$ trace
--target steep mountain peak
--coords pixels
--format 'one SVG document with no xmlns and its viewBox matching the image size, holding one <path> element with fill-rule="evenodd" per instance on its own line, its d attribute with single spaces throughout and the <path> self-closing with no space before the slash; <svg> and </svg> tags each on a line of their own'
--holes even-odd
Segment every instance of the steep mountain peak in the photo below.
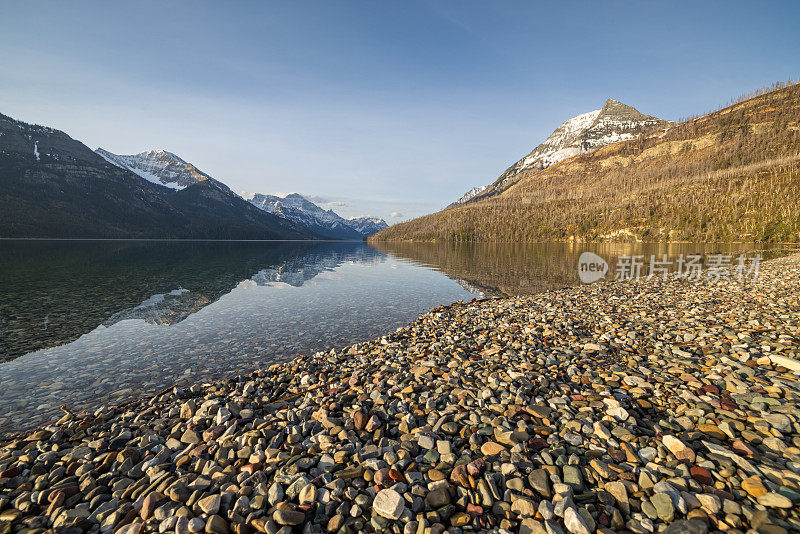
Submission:
<svg viewBox="0 0 800 534">
<path fill-rule="evenodd" d="M 165 150 L 150 150 L 131 155 L 117 155 L 98 147 L 96 152 L 110 163 L 117 166 L 130 171 L 151 182 L 179 190 L 194 184 L 207 181 L 221 188 L 228 189 L 224 185 L 173 153 Z"/>
<path fill-rule="evenodd" d="M 523 172 L 543 169 L 549 166 L 583 153 L 587 153 L 612 143 L 628 140 L 666 126 L 670 122 L 640 113 L 638 110 L 609 97 L 601 108 L 569 119 L 553 131 L 550 136 L 527 155 L 510 167 L 492 184 L 479 191 L 473 188 L 450 206 L 458 205 L 497 194 L 506 189 L 518 180 Z"/>
<path fill-rule="evenodd" d="M 161 149 L 156 150 L 151 150 L 140 153 L 135 155 L 143 159 L 166 160 L 171 160 L 184 165 L 189 165 L 187 162 L 175 154 L 171 152 Z"/>
<path fill-rule="evenodd" d="M 487 189 L 488 186 L 477 186 L 472 188 L 449 206 L 453 206 L 463 204 L 467 202 Z"/>
<path fill-rule="evenodd" d="M 613 99 L 609 98 L 604 105 L 600 112 L 598 119 L 609 118 L 624 121 L 645 121 L 652 120 L 661 121 L 654 117 L 643 114 L 633 107 Z"/>
</svg>

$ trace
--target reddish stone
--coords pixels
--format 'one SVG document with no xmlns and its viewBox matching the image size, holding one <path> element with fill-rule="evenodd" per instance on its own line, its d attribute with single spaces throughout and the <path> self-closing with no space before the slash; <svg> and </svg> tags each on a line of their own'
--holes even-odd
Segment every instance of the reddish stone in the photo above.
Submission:
<svg viewBox="0 0 800 534">
<path fill-rule="evenodd" d="M 713 485 L 713 478 L 709 470 L 699 466 L 694 466 L 690 468 L 690 472 L 693 478 L 699 483 L 705 485 Z"/>
<path fill-rule="evenodd" d="M 389 468 L 382 468 L 375 472 L 373 480 L 376 485 L 381 486 L 387 485 L 391 481 L 390 477 Z"/>
<path fill-rule="evenodd" d="M 11 478 L 17 476 L 21 471 L 19 467 L 18 466 L 14 466 L 7 469 L 1 472 L 0 473 L 0 478 Z"/>
<path fill-rule="evenodd" d="M 616 448 L 609 448 L 607 452 L 615 461 L 619 463 L 625 461 L 627 456 L 624 451 Z"/>
<path fill-rule="evenodd" d="M 708 492 L 713 494 L 723 499 L 727 499 L 733 501 L 737 499 L 730 493 L 726 491 L 720 489 L 714 488 L 708 488 Z"/>
<path fill-rule="evenodd" d="M 389 469 L 389 477 L 393 480 L 397 482 L 405 482 L 405 478 L 403 474 L 397 470 L 393 469 Z"/>
<path fill-rule="evenodd" d="M 142 507 L 140 511 L 140 515 L 143 520 L 147 521 L 153 514 L 155 509 L 159 502 L 163 501 L 166 497 L 162 494 L 154 491 L 146 496 L 142 503 Z"/>
<path fill-rule="evenodd" d="M 203 432 L 203 440 L 207 442 L 211 442 L 215 441 L 226 431 L 226 427 L 222 425 L 216 425 Z"/>
<path fill-rule="evenodd" d="M 251 475 L 256 472 L 261 470 L 263 468 L 262 467 L 261 463 L 250 463 L 252 464 L 248 464 L 241 466 L 240 471 Z"/>
<path fill-rule="evenodd" d="M 730 411 L 738 409 L 738 404 L 737 404 L 733 401 L 729 399 L 722 399 L 720 402 L 721 407 L 726 410 Z"/>
<path fill-rule="evenodd" d="M 466 508 L 466 512 L 470 517 L 474 518 L 483 514 L 483 508 L 480 506 L 475 504 L 469 503 Z"/>
<path fill-rule="evenodd" d="M 527 443 L 528 447 L 533 450 L 537 452 L 548 447 L 547 440 L 540 438 L 531 438 Z"/>
<path fill-rule="evenodd" d="M 486 469 L 486 463 L 484 459 L 480 457 L 467 464 L 467 472 L 474 477 L 481 476 Z"/>
<path fill-rule="evenodd" d="M 732 445 L 732 450 L 736 453 L 741 455 L 750 457 L 754 457 L 758 455 L 757 451 L 751 446 L 738 438 Z"/>
<path fill-rule="evenodd" d="M 206 444 L 201 444 L 191 451 L 190 455 L 194 457 L 198 457 L 206 453 L 207 453 L 209 446 Z"/>
<path fill-rule="evenodd" d="M 716 386 L 709 384 L 705 385 L 701 388 L 699 388 L 705 392 L 705 393 L 717 395 L 719 394 L 719 390 Z"/>
<path fill-rule="evenodd" d="M 451 483 L 457 484 L 463 487 L 470 488 L 466 465 L 462 464 L 462 465 L 455 466 L 451 472 L 450 479 Z"/>
<path fill-rule="evenodd" d="M 361 411 L 356 411 L 353 415 L 353 420 L 356 430 L 362 431 L 366 426 L 368 419 L 367 415 Z"/>
</svg>

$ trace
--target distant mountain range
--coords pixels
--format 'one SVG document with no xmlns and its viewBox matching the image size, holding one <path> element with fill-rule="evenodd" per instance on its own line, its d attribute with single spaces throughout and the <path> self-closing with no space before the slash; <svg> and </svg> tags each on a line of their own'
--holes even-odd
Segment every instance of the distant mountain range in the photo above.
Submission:
<svg viewBox="0 0 800 534">
<path fill-rule="evenodd" d="M 360 240 L 379 231 L 388 227 L 387 223 L 382 219 L 370 217 L 359 217 L 348 219 L 344 219 L 332 210 L 324 210 L 298 193 L 292 193 L 283 197 L 263 194 L 255 194 L 249 201 L 255 206 L 269 213 L 278 215 L 296 223 L 318 234 L 331 239 L 353 239 Z"/>
<path fill-rule="evenodd" d="M 278 212 L 262 209 L 240 197 L 222 182 L 213 178 L 171 152 L 157 150 L 131 155 L 118 155 L 100 148 L 94 151 L 59 130 L 25 123 L 0 114 L 0 237 L 31 238 L 125 238 L 202 239 L 362 239 L 366 234 L 360 221 L 345 225 L 341 232 L 310 219 L 309 227 Z M 374 232 L 386 227 L 384 223 L 375 227 Z"/>
<path fill-rule="evenodd" d="M 633 108 L 613 99 L 608 99 L 602 108 L 579 115 L 563 123 L 542 143 L 510 167 L 491 185 L 473 188 L 453 203 L 451 207 L 495 195 L 503 191 L 517 181 L 523 171 L 542 169 L 580 154 L 584 154 L 613 143 L 633 139 L 638 136 L 669 126 L 671 122 L 643 114 Z"/>
<path fill-rule="evenodd" d="M 369 216 L 362 216 L 360 217 L 354 217 L 347 219 L 348 224 L 365 237 L 378 232 L 384 229 L 388 228 L 388 224 L 381 218 Z"/>
<path fill-rule="evenodd" d="M 255 195 L 248 201 L 261 210 L 288 220 L 323 238 L 330 239 L 360 240 L 389 226 L 381 218 L 361 217 L 346 220 L 331 210 L 324 210 L 298 193 L 293 193 L 284 197 L 260 194 Z M 163 150 L 148 151 L 133 155 L 118 155 L 99 148 L 95 151 L 107 161 L 119 167 L 130 171 L 152 183 L 178 190 L 200 183 L 208 184 L 233 194 L 228 187 L 174 154 Z"/>
</svg>

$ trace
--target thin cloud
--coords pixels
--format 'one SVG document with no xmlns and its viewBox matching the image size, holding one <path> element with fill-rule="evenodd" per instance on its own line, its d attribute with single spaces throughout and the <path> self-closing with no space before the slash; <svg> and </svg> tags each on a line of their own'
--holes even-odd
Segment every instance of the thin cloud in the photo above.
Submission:
<svg viewBox="0 0 800 534">
<path fill-rule="evenodd" d="M 390 215 L 390 217 L 394 218 L 398 218 L 403 217 L 403 214 L 399 212 L 392 212 Z"/>
<path fill-rule="evenodd" d="M 327 204 L 330 202 L 327 198 L 316 195 L 310 194 L 304 194 L 301 196 L 303 196 L 308 200 L 316 204 Z"/>
</svg>

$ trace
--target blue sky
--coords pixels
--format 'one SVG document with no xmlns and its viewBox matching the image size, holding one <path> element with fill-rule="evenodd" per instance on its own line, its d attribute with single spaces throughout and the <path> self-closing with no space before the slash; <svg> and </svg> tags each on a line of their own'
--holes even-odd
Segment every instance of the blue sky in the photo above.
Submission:
<svg viewBox="0 0 800 534">
<path fill-rule="evenodd" d="M 800 2 L 513 2 L 340 1 L 239 3 L 163 2 L 22 2 L 0 1 L 0 114 L 61 129 L 90 146 L 126 154 L 161 148 L 174 152 L 238 191 L 273 193 L 301 192 L 349 216 L 371 213 L 393 222 L 437 210 L 473 186 L 488 184 L 568 118 L 598 108 L 610 96 L 649 114 L 672 120 L 717 108 L 742 93 L 776 81 L 800 76 Z"/>
</svg>

